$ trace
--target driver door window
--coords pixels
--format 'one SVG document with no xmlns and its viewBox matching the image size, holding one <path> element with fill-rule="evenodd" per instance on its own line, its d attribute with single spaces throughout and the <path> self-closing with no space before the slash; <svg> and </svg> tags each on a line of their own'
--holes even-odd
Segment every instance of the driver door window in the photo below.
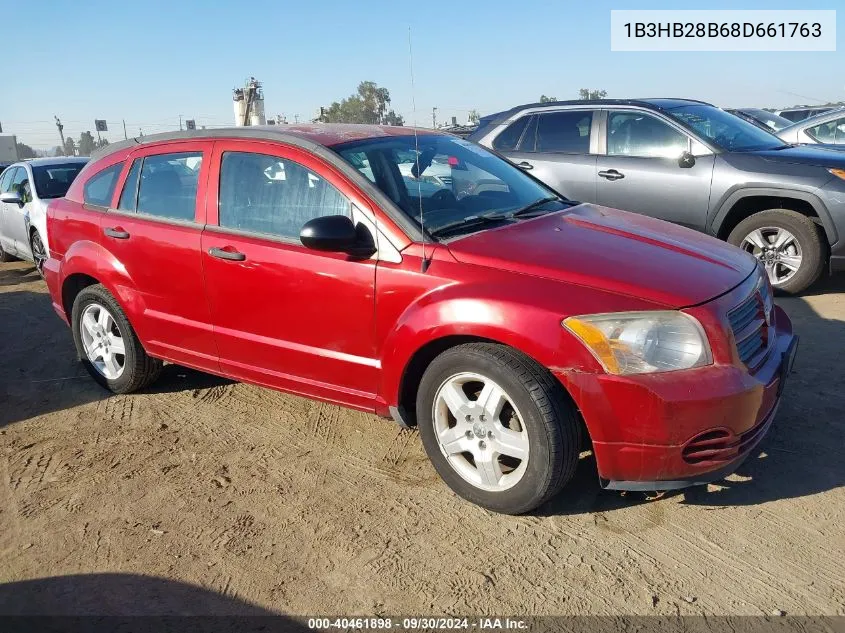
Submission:
<svg viewBox="0 0 845 633">
<path fill-rule="evenodd" d="M 630 156 L 656 158 L 677 158 L 689 148 L 688 137 L 666 123 L 651 115 L 641 112 L 609 112 L 607 124 L 607 156 Z"/>
</svg>

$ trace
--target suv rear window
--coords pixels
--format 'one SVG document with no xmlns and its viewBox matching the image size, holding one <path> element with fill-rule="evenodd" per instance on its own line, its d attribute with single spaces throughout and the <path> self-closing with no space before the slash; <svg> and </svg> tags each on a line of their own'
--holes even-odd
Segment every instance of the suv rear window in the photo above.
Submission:
<svg viewBox="0 0 845 633">
<path fill-rule="evenodd" d="M 144 158 L 140 176 L 140 182 L 138 190 L 137 212 L 158 217 L 177 220 L 193 221 L 195 217 L 197 188 L 202 159 L 202 152 L 185 152 L 148 156 Z"/>
<path fill-rule="evenodd" d="M 88 179 L 83 188 L 83 199 L 86 204 L 91 204 L 106 207 L 110 206 L 119 175 L 124 164 L 121 162 L 104 169 Z"/>
</svg>

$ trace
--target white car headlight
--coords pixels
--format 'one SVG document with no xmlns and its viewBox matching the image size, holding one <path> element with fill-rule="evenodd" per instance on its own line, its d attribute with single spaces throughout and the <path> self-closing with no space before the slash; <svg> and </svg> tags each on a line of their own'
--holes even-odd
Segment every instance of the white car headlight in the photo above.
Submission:
<svg viewBox="0 0 845 633">
<path fill-rule="evenodd" d="M 677 311 L 655 311 L 600 314 L 572 317 L 563 320 L 562 325 L 582 342 L 600 362 L 608 373 L 620 375 L 666 372 L 704 366 L 712 363 L 712 356 L 708 340 L 700 323 L 690 315 Z"/>
</svg>

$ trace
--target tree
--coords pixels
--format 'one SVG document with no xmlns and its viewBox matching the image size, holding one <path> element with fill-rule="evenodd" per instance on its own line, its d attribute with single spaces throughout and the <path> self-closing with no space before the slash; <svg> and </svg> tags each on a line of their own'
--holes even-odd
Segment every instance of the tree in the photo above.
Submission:
<svg viewBox="0 0 845 633">
<path fill-rule="evenodd" d="M 55 146 L 50 150 L 49 155 L 54 157 L 58 156 L 62 156 L 64 155 L 64 151 L 62 147 L 60 146 Z"/>
<path fill-rule="evenodd" d="M 76 144 L 73 138 L 69 137 L 65 139 L 64 152 L 64 156 L 72 156 L 76 155 Z"/>
<path fill-rule="evenodd" d="M 35 158 L 37 155 L 35 151 L 32 147 L 20 142 L 16 142 L 18 158 L 21 160 L 31 158 Z"/>
<path fill-rule="evenodd" d="M 480 113 L 474 109 L 469 112 L 468 119 L 469 123 L 476 125 L 480 122 Z"/>
<path fill-rule="evenodd" d="M 105 138 L 102 138 L 96 142 L 96 147 L 97 149 L 102 148 L 108 145 L 109 141 Z"/>
<path fill-rule="evenodd" d="M 557 101 L 557 98 L 553 96 L 546 96 L 544 93 L 540 98 L 540 103 L 544 103 Z"/>
<path fill-rule="evenodd" d="M 607 95 L 607 90 L 592 90 L 585 88 L 579 89 L 579 98 L 583 100 L 587 100 L 604 99 Z"/>
<path fill-rule="evenodd" d="M 328 108 L 322 108 L 320 120 L 324 122 L 355 123 L 397 125 L 404 125 L 403 116 L 396 114 L 393 109 L 388 110 L 390 99 L 389 91 L 385 88 L 380 88 L 375 82 L 363 81 L 358 86 L 357 93 L 339 102 L 333 102 Z"/>
<path fill-rule="evenodd" d="M 96 148 L 96 142 L 90 131 L 81 133 L 78 145 L 78 154 L 81 156 L 89 156 Z"/>
</svg>

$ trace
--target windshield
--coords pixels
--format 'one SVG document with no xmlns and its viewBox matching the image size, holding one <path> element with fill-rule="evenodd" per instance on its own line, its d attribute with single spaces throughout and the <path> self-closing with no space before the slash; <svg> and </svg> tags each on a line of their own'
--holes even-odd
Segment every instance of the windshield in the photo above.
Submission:
<svg viewBox="0 0 845 633">
<path fill-rule="evenodd" d="M 776 131 L 792 125 L 793 122 L 776 114 L 760 109 L 753 109 L 749 108 L 742 111 L 770 128 Z"/>
<path fill-rule="evenodd" d="M 84 167 L 84 163 L 69 163 L 54 165 L 42 165 L 32 166 L 36 192 L 39 198 L 46 199 L 63 197 L 66 193 L 74 179 Z"/>
<path fill-rule="evenodd" d="M 466 232 L 478 229 L 472 219 L 488 216 L 505 216 L 550 198 L 556 201 L 559 195 L 530 178 L 513 165 L 474 143 L 451 137 L 425 134 L 418 136 L 399 136 L 348 143 L 333 149 L 372 182 L 419 226 L 421 212 L 426 230 L 431 233 L 456 223 L 467 222 Z M 547 212 L 562 207 L 559 203 L 543 207 Z"/>
<path fill-rule="evenodd" d="M 783 141 L 773 134 L 738 117 L 713 106 L 703 105 L 688 105 L 667 110 L 669 115 L 694 129 L 699 134 L 724 150 L 731 151 L 750 151 L 777 148 L 784 145 Z"/>
</svg>

